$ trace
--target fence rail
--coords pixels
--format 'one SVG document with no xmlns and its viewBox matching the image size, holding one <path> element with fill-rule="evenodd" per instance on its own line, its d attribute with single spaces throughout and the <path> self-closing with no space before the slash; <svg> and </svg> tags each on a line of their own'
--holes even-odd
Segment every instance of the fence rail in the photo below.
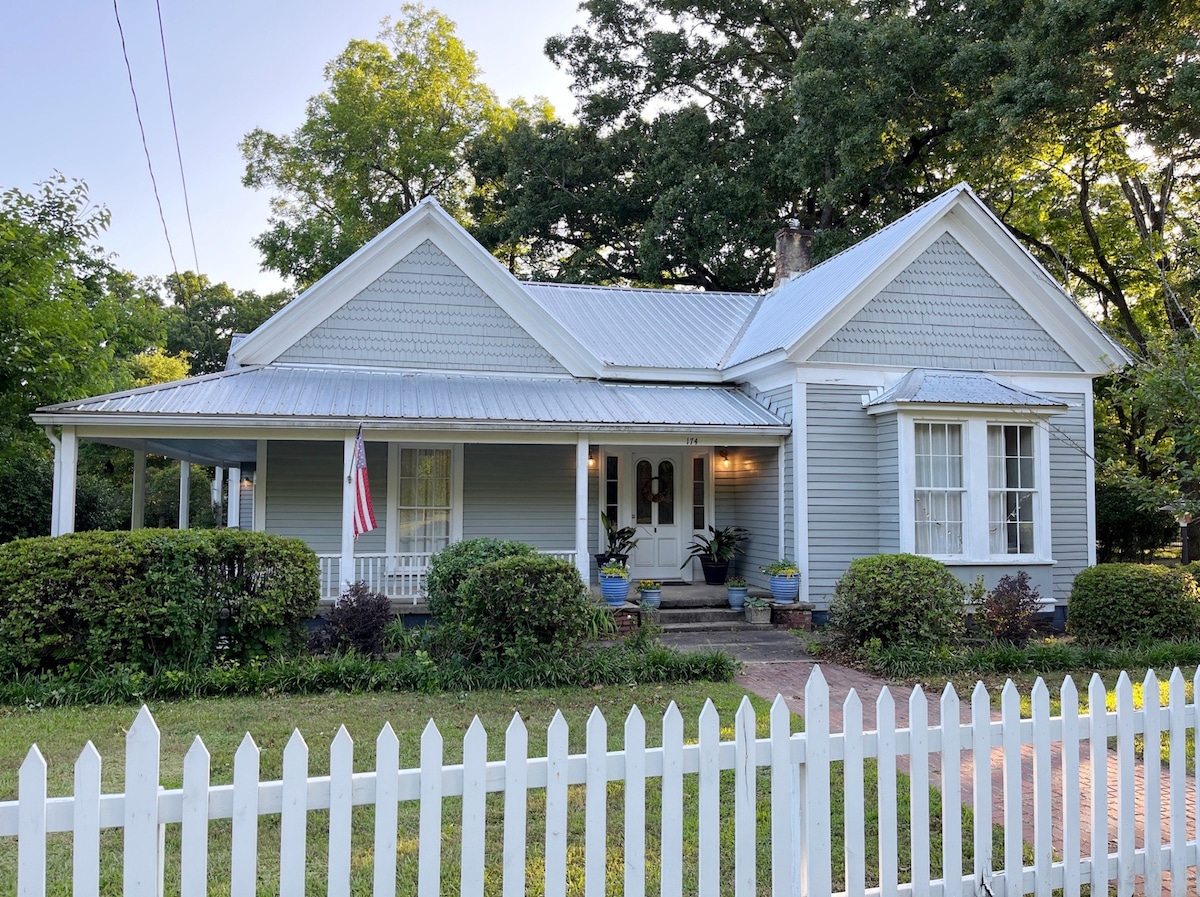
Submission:
<svg viewBox="0 0 1200 897">
<path fill-rule="evenodd" d="M 1197 729 L 1200 705 L 1187 702 L 1185 677 L 1175 670 L 1164 706 L 1153 672 L 1143 682 L 1144 707 L 1135 709 L 1132 682 L 1122 673 L 1113 712 L 1083 713 L 1071 678 L 1060 688 L 1061 714 L 1050 717 L 1050 692 L 1040 679 L 1031 693 L 1031 719 L 1021 719 L 1021 698 L 1011 681 L 1004 687 L 995 719 L 985 686 L 977 685 L 966 709 L 950 685 L 936 702 L 943 725 L 928 725 L 929 701 L 918 686 L 908 703 L 909 726 L 895 727 L 895 702 L 886 688 L 876 701 L 876 731 L 863 731 L 863 704 L 853 691 L 842 705 L 840 731 L 832 731 L 829 688 L 818 667 L 805 689 L 805 732 L 792 732 L 792 717 L 782 696 L 770 708 L 769 736 L 758 738 L 755 710 L 745 699 L 735 715 L 732 740 L 721 741 L 721 722 L 711 701 L 700 712 L 696 741 L 685 744 L 683 718 L 673 703 L 662 718 L 660 746 L 647 746 L 647 724 L 635 706 L 624 721 L 623 750 L 608 750 L 608 723 L 597 708 L 587 721 L 585 753 L 568 754 L 568 724 L 559 712 L 548 727 L 546 756 L 530 758 L 525 723 L 516 715 L 505 732 L 504 760 L 487 761 L 487 734 L 477 718 L 463 737 L 463 763 L 445 766 L 443 735 L 431 719 L 421 736 L 419 766 L 401 769 L 397 735 L 386 724 L 375 742 L 374 771 L 354 773 L 354 743 L 343 727 L 331 741 L 329 776 L 308 777 L 308 746 L 297 730 L 284 748 L 281 781 L 259 782 L 260 751 L 248 733 L 235 753 L 232 785 L 212 785 L 209 753 L 198 736 L 186 755 L 181 789 L 160 788 L 160 733 L 148 709 L 140 710 L 126 737 L 125 794 L 100 794 L 101 758 L 89 741 L 75 765 L 75 795 L 48 798 L 45 761 L 35 744 L 19 770 L 19 800 L 0 803 L 0 837 L 18 837 L 18 894 L 45 893 L 47 833 L 72 832 L 74 895 L 98 894 L 101 829 L 124 828 L 123 886 L 126 897 L 156 896 L 162 885 L 164 826 L 179 826 L 181 897 L 207 894 L 210 820 L 231 819 L 231 895 L 249 897 L 257 890 L 259 816 L 280 817 L 279 893 L 304 893 L 307 814 L 328 811 L 328 895 L 349 895 L 351 880 L 351 809 L 373 806 L 373 895 L 391 897 L 397 892 L 397 808 L 403 802 L 419 802 L 417 895 L 441 894 L 444 801 L 461 796 L 461 894 L 483 894 L 487 795 L 503 794 L 503 894 L 525 894 L 528 792 L 544 792 L 544 893 L 565 895 L 568 861 L 582 866 L 585 895 L 605 895 L 613 841 L 623 853 L 623 893 L 640 897 L 646 892 L 647 784 L 661 794 L 657 889 L 664 895 L 683 894 L 686 857 L 699 897 L 714 897 L 729 872 L 733 894 L 830 895 L 837 880 L 847 895 L 1005 895 L 1098 892 L 1186 893 L 1197 864 L 1195 776 L 1189 774 L 1185 742 Z M 899 877 L 898 766 L 908 762 L 911 880 Z M 840 771 L 845 865 L 833 869 L 833 771 Z M 765 775 L 770 860 L 759 869 L 759 775 Z M 695 852 L 684 852 L 684 785 L 695 780 Z M 611 839 L 607 783 L 624 783 L 621 837 Z M 568 788 L 584 789 L 583 835 L 568 837 Z M 936 825 L 946 847 L 973 845 L 973 867 L 964 869 L 962 850 L 946 849 L 935 869 L 928 834 Z M 878 868 L 865 863 L 866 819 L 878 817 Z M 732 853 L 721 853 L 721 806 L 733 806 Z M 941 775 L 941 817 L 934 819 L 928 786 L 931 766 Z M 993 815 L 1003 818 L 1003 861 L 993 865 Z M 1087 689 L 1090 708 L 1105 707 L 1105 685 L 1095 676 Z M 1159 750 L 1135 751 L 1137 738 L 1170 749 L 1165 778 Z M 974 810 L 972 831 L 962 832 L 962 793 Z M 866 785 L 875 776 L 876 806 L 866 807 Z M 993 799 L 993 769 L 1000 771 L 1000 798 Z M 1144 804 L 1144 826 L 1137 826 L 1136 804 Z M 1080 794 L 1090 797 L 1090 810 L 1081 812 Z"/>
<path fill-rule="evenodd" d="M 415 604 L 423 593 L 425 576 L 432 553 L 378 553 L 356 553 L 354 558 L 355 582 L 366 582 L 371 589 L 394 599 L 409 599 Z M 334 600 L 343 592 L 340 554 L 318 553 L 321 599 Z M 540 549 L 538 553 L 574 563 L 576 551 Z"/>
</svg>

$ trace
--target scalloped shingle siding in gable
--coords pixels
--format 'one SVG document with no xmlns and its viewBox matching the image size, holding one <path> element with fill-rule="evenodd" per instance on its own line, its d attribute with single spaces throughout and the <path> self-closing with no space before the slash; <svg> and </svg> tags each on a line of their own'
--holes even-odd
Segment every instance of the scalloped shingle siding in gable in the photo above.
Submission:
<svg viewBox="0 0 1200 897">
<path fill-rule="evenodd" d="M 309 363 L 340 363 L 381 367 L 522 372 L 562 374 L 566 371 L 557 361 L 431 242 L 427 240 L 281 355 L 279 361 Z"/>
<path fill-rule="evenodd" d="M 812 361 L 855 364 L 879 364 L 963 370 L 1079 371 L 1072 359 L 955 239 L 946 233 L 925 251 L 812 356 Z"/>
</svg>

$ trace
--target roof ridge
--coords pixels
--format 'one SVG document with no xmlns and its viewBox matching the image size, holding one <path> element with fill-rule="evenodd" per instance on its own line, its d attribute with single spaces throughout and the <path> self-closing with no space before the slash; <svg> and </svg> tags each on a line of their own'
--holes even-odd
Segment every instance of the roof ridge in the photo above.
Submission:
<svg viewBox="0 0 1200 897">
<path fill-rule="evenodd" d="M 763 292 L 743 292 L 728 290 L 711 290 L 701 287 L 642 287 L 623 285 L 586 284 L 548 281 L 521 281 L 522 286 L 545 287 L 564 289 L 596 290 L 635 292 L 649 292 L 667 295 L 696 296 L 730 296 L 740 298 L 747 298 L 764 295 Z"/>
</svg>

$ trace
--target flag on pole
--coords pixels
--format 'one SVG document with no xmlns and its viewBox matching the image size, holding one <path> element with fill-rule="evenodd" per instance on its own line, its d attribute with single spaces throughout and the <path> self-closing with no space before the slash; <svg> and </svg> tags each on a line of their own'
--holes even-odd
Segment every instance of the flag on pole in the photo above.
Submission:
<svg viewBox="0 0 1200 897">
<path fill-rule="evenodd" d="M 362 534 L 377 528 L 371 498 L 362 428 L 360 424 L 356 439 L 352 474 L 355 497 L 354 514 L 354 535 L 355 541 Z"/>
</svg>

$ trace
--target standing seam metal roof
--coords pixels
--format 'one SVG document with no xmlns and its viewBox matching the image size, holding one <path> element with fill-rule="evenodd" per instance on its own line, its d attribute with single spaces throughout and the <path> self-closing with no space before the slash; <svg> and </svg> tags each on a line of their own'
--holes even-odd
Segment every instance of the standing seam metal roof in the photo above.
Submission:
<svg viewBox="0 0 1200 897">
<path fill-rule="evenodd" d="M 615 383 L 592 380 L 521 378 L 274 365 L 250 367 L 41 408 L 41 414 L 154 415 L 421 421 L 438 421 L 621 426 L 690 426 L 773 429 L 787 427 L 787 423 L 747 395 L 730 387 Z"/>
</svg>

